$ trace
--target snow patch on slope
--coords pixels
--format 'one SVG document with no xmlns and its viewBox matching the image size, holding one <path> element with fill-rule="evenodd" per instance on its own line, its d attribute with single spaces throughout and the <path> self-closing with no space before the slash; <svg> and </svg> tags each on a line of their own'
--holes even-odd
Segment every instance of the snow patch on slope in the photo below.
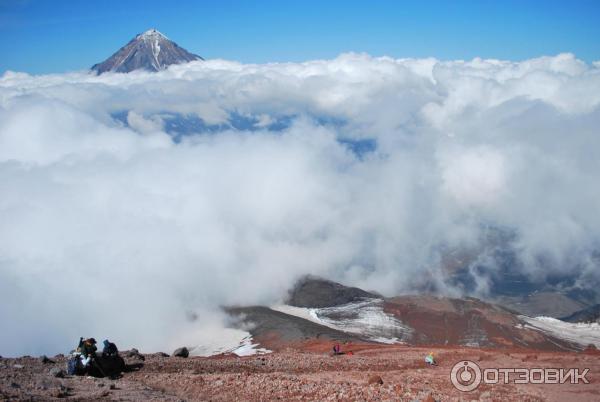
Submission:
<svg viewBox="0 0 600 402">
<path fill-rule="evenodd" d="M 240 356 L 248 356 L 258 354 L 264 354 L 271 353 L 271 351 L 265 348 L 259 348 L 259 343 L 253 343 L 253 339 L 251 335 L 243 339 L 239 346 L 235 349 L 230 352 Z"/>
<path fill-rule="evenodd" d="M 412 337 L 413 330 L 399 320 L 385 313 L 383 309 L 383 299 L 368 299 L 363 301 L 350 303 L 338 306 L 323 308 L 304 308 L 285 305 L 272 306 L 271 309 L 287 314 L 302 318 L 333 329 L 362 336 L 374 342 L 390 344 L 404 342 Z"/>
<path fill-rule="evenodd" d="M 159 61 L 158 57 L 160 53 L 160 48 L 159 39 L 155 38 L 153 43 L 152 46 L 152 52 L 154 60 L 155 66 L 159 71 L 162 67 Z"/>
<path fill-rule="evenodd" d="M 531 328 L 543 331 L 555 337 L 578 344 L 582 346 L 586 346 L 593 343 L 596 347 L 600 347 L 600 324 L 596 323 L 569 323 L 554 318 L 542 316 L 533 318 L 524 316 L 519 317 L 528 324 L 519 326 L 522 328 Z"/>
<path fill-rule="evenodd" d="M 259 347 L 259 344 L 255 343 L 250 333 L 239 329 L 231 328 L 225 328 L 221 333 L 210 341 L 194 347 L 190 347 L 190 355 L 206 357 L 226 353 L 232 353 L 241 356 L 248 356 L 258 354 L 264 354 L 272 352 L 267 349 Z"/>
</svg>

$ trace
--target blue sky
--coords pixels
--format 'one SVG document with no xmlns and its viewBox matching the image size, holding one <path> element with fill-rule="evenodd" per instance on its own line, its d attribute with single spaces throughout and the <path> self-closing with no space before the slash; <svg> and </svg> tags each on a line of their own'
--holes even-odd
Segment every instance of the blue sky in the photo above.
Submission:
<svg viewBox="0 0 600 402">
<path fill-rule="evenodd" d="M 298 61 L 320 58 L 332 58 L 343 52 L 366 52 L 374 56 L 411 57 L 435 57 L 441 59 L 470 59 L 477 57 L 517 60 L 572 51 L 579 58 L 589 62 L 600 59 L 600 1 L 591 0 L 557 1 L 349 1 L 227 1 L 161 1 L 55 0 L 0 0 L 0 73 L 9 70 L 36 73 L 58 72 L 85 69 L 109 56 L 139 32 L 154 27 L 185 48 L 206 58 L 223 58 L 245 62 Z"/>
</svg>

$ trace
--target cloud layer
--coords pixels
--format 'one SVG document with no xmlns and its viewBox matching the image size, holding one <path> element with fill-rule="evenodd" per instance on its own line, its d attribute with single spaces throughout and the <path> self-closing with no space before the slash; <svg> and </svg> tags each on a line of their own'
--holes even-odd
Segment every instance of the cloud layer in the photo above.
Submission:
<svg viewBox="0 0 600 402">
<path fill-rule="evenodd" d="M 493 60 L 451 61 L 375 58 L 361 54 L 346 54 L 332 60 L 290 64 L 247 65 L 218 60 L 174 66 L 165 72 L 93 75 L 84 72 L 39 76 L 8 72 L 0 79 L 0 319 L 5 324 L 0 344 L 0 355 L 49 353 L 67 350 L 81 336 L 111 337 L 119 343 L 154 350 L 201 342 L 224 325 L 218 305 L 278 302 L 296 278 L 308 273 L 326 276 L 390 295 L 429 287 L 454 295 L 466 290 L 447 281 L 450 256 L 458 252 L 470 256 L 466 266 L 486 265 L 492 274 L 500 269 L 490 252 L 499 242 L 490 238 L 490 228 L 505 234 L 519 273 L 540 282 L 553 275 L 569 275 L 582 286 L 599 283 L 600 222 L 596 201 L 600 198 L 600 67 L 586 64 L 569 54 L 515 62 Z M 476 295 L 489 293 L 489 277 L 477 274 Z M 361 143 L 373 144 L 361 152 Z"/>
</svg>

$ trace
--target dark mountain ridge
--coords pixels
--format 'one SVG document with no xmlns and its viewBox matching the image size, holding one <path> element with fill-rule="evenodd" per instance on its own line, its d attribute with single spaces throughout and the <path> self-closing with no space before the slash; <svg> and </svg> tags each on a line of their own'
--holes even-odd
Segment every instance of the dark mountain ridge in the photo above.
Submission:
<svg viewBox="0 0 600 402">
<path fill-rule="evenodd" d="M 307 276 L 300 279 L 290 291 L 288 297 L 287 304 L 298 307 L 318 308 L 335 306 L 361 300 L 367 298 L 378 298 L 381 296 L 353 287 L 348 287 L 332 281 L 312 276 Z"/>
<path fill-rule="evenodd" d="M 577 323 L 581 323 L 600 322 L 600 304 L 596 304 L 585 308 L 581 310 L 567 316 L 560 319 L 567 322 Z"/>
</svg>

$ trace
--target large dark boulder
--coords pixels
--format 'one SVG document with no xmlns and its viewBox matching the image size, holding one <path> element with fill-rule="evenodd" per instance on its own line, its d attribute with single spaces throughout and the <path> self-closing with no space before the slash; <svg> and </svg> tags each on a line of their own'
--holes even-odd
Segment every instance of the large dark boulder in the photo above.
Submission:
<svg viewBox="0 0 600 402">
<path fill-rule="evenodd" d="M 131 358 L 132 358 L 143 361 L 145 360 L 145 357 L 141 354 L 139 352 L 136 348 L 133 348 L 129 350 L 121 353 L 126 357 Z"/>
<path fill-rule="evenodd" d="M 56 362 L 53 360 L 49 359 L 46 355 L 42 355 L 41 357 L 40 355 L 39 361 L 44 364 L 53 364 Z"/>
<path fill-rule="evenodd" d="M 185 358 L 189 357 L 189 351 L 186 347 L 182 347 L 177 349 L 173 352 L 173 356 L 176 357 L 180 357 Z"/>
</svg>

